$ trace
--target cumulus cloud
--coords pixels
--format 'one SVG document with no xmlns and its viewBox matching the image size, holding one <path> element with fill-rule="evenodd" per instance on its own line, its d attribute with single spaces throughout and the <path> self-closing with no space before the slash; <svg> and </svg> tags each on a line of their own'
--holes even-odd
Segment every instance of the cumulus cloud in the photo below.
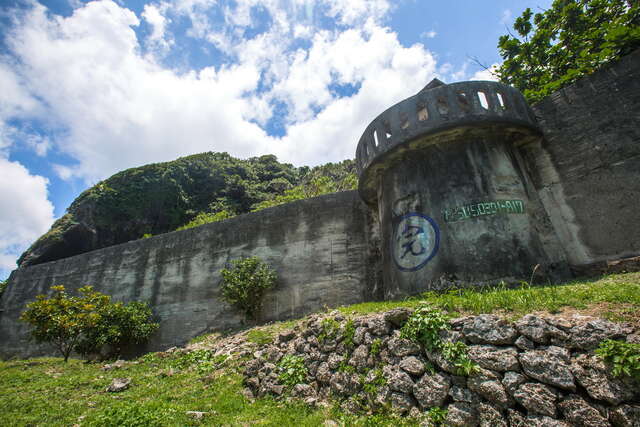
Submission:
<svg viewBox="0 0 640 427">
<path fill-rule="evenodd" d="M 285 8 L 278 0 L 243 0 L 223 5 L 224 22 L 213 23 L 208 9 L 219 6 L 212 0 L 185 0 L 148 4 L 141 16 L 153 29 L 146 40 L 139 40 L 134 30 L 141 22 L 133 12 L 109 0 L 89 2 L 68 17 L 50 16 L 45 7 L 37 4 L 19 16 L 19 22 L 5 37 L 15 63 L 12 68 L 21 80 L 12 87 L 25 87 L 23 99 L 12 108 L 29 108 L 33 98 L 47 106 L 47 116 L 66 130 L 52 141 L 56 148 L 77 161 L 76 165 L 56 165 L 55 170 L 62 178 L 80 177 L 91 183 L 124 168 L 209 150 L 226 151 L 239 157 L 276 153 L 280 159 L 299 164 L 316 164 L 353 157 L 357 140 L 368 122 L 391 104 L 413 94 L 435 75 L 435 58 L 420 44 L 406 47 L 380 21 L 390 8 L 388 1 L 290 1 Z M 163 43 L 170 48 L 168 26 L 177 15 L 190 19 L 189 35 L 206 41 L 223 50 L 232 60 L 198 70 L 179 71 L 162 65 L 153 55 L 142 55 L 144 43 Z M 241 29 L 255 25 L 250 16 L 258 9 L 270 16 L 268 28 L 248 38 Z M 277 137 L 267 132 L 269 120 L 279 120 L 284 126 L 284 136 Z M 337 27 L 323 29 L 317 25 L 319 14 L 335 18 Z M 307 46 L 293 45 L 296 36 L 308 40 Z M 277 118 L 276 107 L 285 105 L 285 114 Z M 38 146 L 44 153 L 51 144 Z M 340 87 L 353 88 L 341 92 Z"/>
<path fill-rule="evenodd" d="M 31 174 L 24 166 L 17 162 L 12 162 L 0 156 L 0 198 L 3 202 L 3 209 L 0 209 L 0 277 L 16 267 L 15 260 L 30 244 L 50 227 L 53 221 L 53 207 L 47 198 L 47 188 L 48 180 L 43 177 Z"/>
</svg>

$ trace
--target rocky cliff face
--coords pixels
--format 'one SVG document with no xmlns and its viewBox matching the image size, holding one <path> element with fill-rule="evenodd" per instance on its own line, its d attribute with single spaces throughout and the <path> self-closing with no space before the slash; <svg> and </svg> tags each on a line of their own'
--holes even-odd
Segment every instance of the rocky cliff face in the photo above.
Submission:
<svg viewBox="0 0 640 427">
<path fill-rule="evenodd" d="M 411 313 L 406 309 L 396 309 L 389 312 L 348 320 L 336 312 L 323 316 L 313 316 L 293 330 L 281 333 L 275 341 L 255 351 L 244 372 L 249 394 L 257 396 L 291 394 L 313 405 L 332 399 L 340 400 L 344 409 L 352 411 L 367 411 L 389 407 L 403 414 L 419 417 L 431 408 L 438 407 L 446 410 L 445 426 L 640 426 L 640 383 L 629 377 L 613 377 L 609 367 L 592 351 L 605 339 L 617 339 L 637 342 L 640 338 L 630 325 L 622 325 L 599 319 L 577 316 L 569 319 L 528 315 L 515 322 L 509 322 L 491 314 L 459 318 L 450 322 L 450 329 L 441 332 L 442 339 L 465 343 L 468 347 L 468 356 L 477 366 L 476 371 L 466 376 L 439 352 L 428 351 L 411 341 L 401 338 L 399 329 Z M 307 379 L 289 389 L 283 383 L 283 362 L 288 357 L 303 361 Z M 327 325 L 334 325 L 335 334 L 327 333 Z"/>
</svg>

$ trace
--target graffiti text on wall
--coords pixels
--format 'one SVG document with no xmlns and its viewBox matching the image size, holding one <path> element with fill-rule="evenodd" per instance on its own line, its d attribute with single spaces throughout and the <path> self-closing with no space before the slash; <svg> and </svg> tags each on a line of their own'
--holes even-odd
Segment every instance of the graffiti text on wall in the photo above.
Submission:
<svg viewBox="0 0 640 427">
<path fill-rule="evenodd" d="M 437 225 L 434 220 L 427 216 L 419 213 L 409 213 L 401 217 L 394 230 L 394 235 L 392 241 L 392 253 L 396 264 L 401 271 L 414 271 L 423 267 L 437 252 L 439 245 L 439 231 Z"/>
<path fill-rule="evenodd" d="M 443 211 L 444 221 L 447 222 L 454 222 L 464 220 L 474 217 L 501 214 L 507 214 L 511 213 L 516 214 L 521 214 L 525 212 L 524 202 L 521 200 L 494 200 L 496 201 L 483 202 L 450 208 Z"/>
</svg>

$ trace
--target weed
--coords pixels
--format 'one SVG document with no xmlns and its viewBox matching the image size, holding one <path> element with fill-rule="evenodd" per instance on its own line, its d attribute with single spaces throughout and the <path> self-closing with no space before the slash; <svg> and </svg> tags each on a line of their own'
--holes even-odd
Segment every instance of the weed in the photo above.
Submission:
<svg viewBox="0 0 640 427">
<path fill-rule="evenodd" d="M 278 364 L 278 367 L 280 371 L 279 378 L 280 382 L 284 385 L 290 387 L 294 386 L 294 385 L 303 383 L 306 381 L 308 373 L 307 369 L 304 363 L 304 359 L 300 356 L 288 355 L 282 358 Z"/>
<path fill-rule="evenodd" d="M 382 369 L 378 368 L 374 371 L 375 376 L 374 376 L 373 380 L 364 382 L 363 388 L 364 392 L 370 395 L 376 395 L 380 387 L 384 386 L 387 382 L 385 377 L 384 377 Z"/>
<path fill-rule="evenodd" d="M 370 348 L 370 355 L 372 356 L 376 356 L 380 353 L 382 345 L 382 340 L 379 338 L 375 338 L 372 342 Z"/>
<path fill-rule="evenodd" d="M 189 352 L 182 355 L 173 361 L 172 366 L 175 368 L 182 370 L 187 369 L 192 369 L 195 365 L 195 370 L 200 374 L 206 374 L 216 369 L 219 369 L 227 360 L 230 356 L 222 355 L 214 356 L 212 352 L 208 350 L 201 349 Z"/>
<path fill-rule="evenodd" d="M 443 425 L 446 419 L 447 415 L 447 410 L 443 408 L 439 407 L 433 407 L 427 412 L 427 416 L 432 423 L 437 426 Z"/>
<path fill-rule="evenodd" d="M 445 341 L 441 343 L 440 348 L 441 353 L 444 358 L 452 363 L 458 369 L 458 374 L 468 376 L 478 371 L 479 366 L 470 360 L 468 356 L 468 348 L 466 344 L 462 342 L 457 342 Z"/>
<path fill-rule="evenodd" d="M 612 369 L 612 374 L 617 377 L 627 376 L 640 379 L 640 344 L 611 340 L 606 340 L 600 343 L 599 348 L 594 352 L 599 356 L 607 363 L 611 365 Z"/>
<path fill-rule="evenodd" d="M 122 426 L 133 427 L 160 427 L 165 425 L 170 417 L 168 411 L 146 406 L 139 405 L 137 402 L 130 403 L 124 402 L 106 408 L 88 419 L 85 425 L 99 427 L 118 427 Z"/>
<path fill-rule="evenodd" d="M 247 337 L 248 341 L 255 343 L 259 345 L 264 345 L 272 342 L 274 338 L 274 333 L 263 329 L 252 329 L 247 333 Z"/>
<path fill-rule="evenodd" d="M 409 318 L 401 330 L 401 337 L 408 339 L 421 344 L 426 348 L 431 351 L 437 350 L 439 346 L 440 340 L 439 331 L 449 328 L 446 316 L 439 310 L 429 305 L 425 304 L 418 307 Z"/>
<path fill-rule="evenodd" d="M 321 323 L 321 331 L 317 338 L 321 342 L 323 342 L 337 338 L 340 328 L 340 323 L 333 318 L 324 318 Z"/>
<path fill-rule="evenodd" d="M 344 326 L 342 333 L 343 339 L 343 343 L 348 349 L 354 347 L 355 326 L 353 320 L 349 319 Z"/>
</svg>

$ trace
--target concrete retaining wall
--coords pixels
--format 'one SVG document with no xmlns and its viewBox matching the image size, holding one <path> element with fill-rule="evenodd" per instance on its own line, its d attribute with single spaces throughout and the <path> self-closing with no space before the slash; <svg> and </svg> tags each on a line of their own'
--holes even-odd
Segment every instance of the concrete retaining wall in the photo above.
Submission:
<svg viewBox="0 0 640 427">
<path fill-rule="evenodd" d="M 191 338 L 207 331 L 234 328 L 242 324 L 242 316 L 220 300 L 219 272 L 229 260 L 254 255 L 261 257 L 277 271 L 280 279 L 277 288 L 265 297 L 262 321 L 301 316 L 323 308 L 359 302 L 372 298 L 375 288 L 375 266 L 370 263 L 368 238 L 373 232 L 367 210 L 356 191 L 337 193 L 280 206 L 187 230 L 152 237 L 14 271 L 10 277 L 10 284 L 0 303 L 0 357 L 20 357 L 51 353 L 50 347 L 36 345 L 28 341 L 28 328 L 17 320 L 26 303 L 35 299 L 36 295 L 46 293 L 51 285 L 61 284 L 72 290 L 87 284 L 119 301 L 139 300 L 148 301 L 160 319 L 161 328 L 149 344 L 149 349 L 161 349 L 185 343 Z"/>
<path fill-rule="evenodd" d="M 523 146 L 521 150 L 528 171 L 565 250 L 567 258 L 575 271 L 582 274 L 595 265 L 606 265 L 606 261 L 640 254 L 640 118 L 640 49 L 624 58 L 618 63 L 594 73 L 555 93 L 532 107 L 545 136 L 544 141 Z"/>
</svg>

